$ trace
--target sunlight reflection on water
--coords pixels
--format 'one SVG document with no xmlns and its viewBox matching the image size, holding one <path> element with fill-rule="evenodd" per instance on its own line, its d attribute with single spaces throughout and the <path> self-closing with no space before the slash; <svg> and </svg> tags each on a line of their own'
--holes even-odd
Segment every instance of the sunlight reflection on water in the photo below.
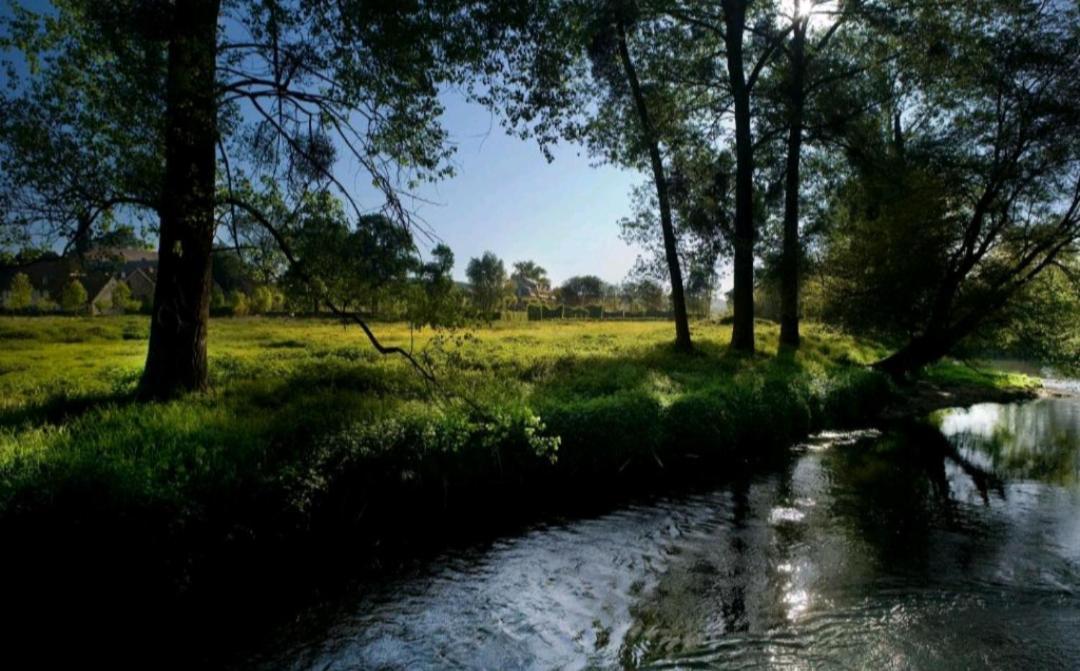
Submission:
<svg viewBox="0 0 1080 671">
<path fill-rule="evenodd" d="M 594 518 L 539 526 L 520 536 L 448 553 L 413 574 L 366 587 L 327 624 L 250 663 L 257 668 L 327 669 L 772 668 L 927 668 L 1034 669 L 1071 668 L 1080 657 L 1080 489 L 1074 480 L 1052 477 L 1077 460 L 1079 405 L 1034 402 L 1020 406 L 980 406 L 936 415 L 943 433 L 830 433 L 795 449 L 787 465 L 701 495 L 657 499 Z M 992 473 L 1025 478 L 999 482 Z"/>
</svg>

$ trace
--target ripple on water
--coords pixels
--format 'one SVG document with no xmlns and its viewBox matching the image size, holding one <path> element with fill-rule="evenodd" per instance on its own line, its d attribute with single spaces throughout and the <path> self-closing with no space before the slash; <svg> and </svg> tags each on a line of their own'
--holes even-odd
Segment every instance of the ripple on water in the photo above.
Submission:
<svg viewBox="0 0 1080 671">
<path fill-rule="evenodd" d="M 664 499 L 594 518 L 546 526 L 483 547 L 447 553 L 418 574 L 366 587 L 349 613 L 324 630 L 252 662 L 252 667 L 307 669 L 427 669 L 670 668 L 1071 669 L 1080 657 L 1080 489 L 1061 482 L 1008 481 L 984 494 L 969 468 L 891 434 L 823 434 L 796 451 L 790 465 L 703 495 Z M 957 442 L 965 451 L 985 448 Z M 1076 416 L 1057 408 L 1057 417 Z"/>
</svg>

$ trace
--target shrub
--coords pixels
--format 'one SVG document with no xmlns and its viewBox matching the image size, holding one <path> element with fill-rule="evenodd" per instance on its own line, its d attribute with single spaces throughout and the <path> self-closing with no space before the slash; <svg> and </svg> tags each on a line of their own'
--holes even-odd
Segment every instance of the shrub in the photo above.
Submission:
<svg viewBox="0 0 1080 671">
<path fill-rule="evenodd" d="M 79 280 L 76 279 L 71 281 L 63 287 L 60 304 L 62 309 L 66 312 L 73 313 L 84 311 L 88 300 L 88 294 L 84 286 Z"/>
<path fill-rule="evenodd" d="M 244 316 L 248 314 L 250 310 L 248 297 L 243 291 L 235 290 L 228 294 L 228 305 L 230 312 L 233 316 Z"/>
<path fill-rule="evenodd" d="M 634 461 L 652 460 L 661 444 L 662 435 L 661 408 L 659 401 L 644 390 L 628 389 L 613 394 L 596 397 L 574 397 L 548 401 L 540 410 L 540 416 L 544 418 L 550 434 L 560 436 L 559 466 L 576 474 L 597 474 L 610 475 L 621 470 Z"/>
<path fill-rule="evenodd" d="M 718 453 L 734 449 L 735 439 L 734 424 L 729 400 L 721 389 L 711 388 L 684 394 L 674 401 L 666 410 L 664 421 L 665 444 L 670 448 L 684 452 L 701 453 Z"/>
<path fill-rule="evenodd" d="M 12 280 L 4 300 L 4 307 L 9 310 L 18 311 L 25 310 L 31 306 L 33 290 L 29 277 L 24 273 L 17 273 Z"/>
<path fill-rule="evenodd" d="M 47 291 L 42 291 L 34 301 L 33 308 L 39 312 L 56 312 L 59 308 L 59 304 L 51 298 Z"/>
<path fill-rule="evenodd" d="M 139 310 L 141 306 L 141 302 L 132 298 L 132 293 L 130 287 L 125 281 L 118 282 L 113 291 L 111 305 L 112 309 L 120 313 L 133 312 Z"/>
<path fill-rule="evenodd" d="M 249 308 L 252 314 L 264 314 L 268 312 L 273 308 L 274 302 L 274 295 L 270 288 L 265 286 L 260 286 L 255 289 L 252 295 Z"/>
<path fill-rule="evenodd" d="M 833 375 L 828 383 L 822 411 L 826 425 L 841 427 L 857 423 L 881 409 L 891 400 L 895 392 L 895 388 L 887 375 L 868 369 L 856 368 L 840 371 Z"/>
</svg>

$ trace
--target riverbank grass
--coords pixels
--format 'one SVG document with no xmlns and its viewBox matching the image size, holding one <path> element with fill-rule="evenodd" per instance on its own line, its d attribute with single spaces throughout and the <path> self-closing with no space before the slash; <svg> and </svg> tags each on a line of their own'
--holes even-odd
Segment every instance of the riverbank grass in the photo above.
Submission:
<svg viewBox="0 0 1080 671">
<path fill-rule="evenodd" d="M 524 322 L 456 332 L 414 332 L 399 324 L 375 325 L 384 343 L 408 347 L 439 379 L 434 389 L 400 357 L 377 355 L 358 330 L 328 321 L 279 318 L 222 319 L 210 323 L 211 392 L 162 403 L 137 404 L 134 393 L 146 351 L 146 318 L 0 318 L 0 537 L 11 551 L 0 554 L 0 571 L 21 580 L 9 596 L 22 623 L 34 621 L 27 610 L 62 602 L 90 608 L 63 611 L 84 628 L 97 602 L 123 603 L 130 627 L 202 627 L 202 633 L 234 612 L 223 603 L 246 604 L 244 611 L 281 608 L 284 583 L 355 570 L 357 559 L 381 554 L 389 546 L 422 544 L 452 528 L 521 518 L 521 511 L 568 499 L 634 492 L 679 478 L 722 478 L 732 467 L 773 454 L 819 429 L 866 423 L 895 395 L 892 383 L 866 367 L 885 352 L 877 344 L 806 324 L 804 344 L 796 353 L 779 349 L 776 325 L 760 323 L 758 353 L 744 356 L 728 350 L 730 326 L 695 323 L 696 354 L 675 353 L 669 322 Z M 178 596 L 198 614 L 185 620 L 179 608 L 158 622 L 136 614 L 167 611 Z M 261 589 L 268 580 L 276 585 L 272 595 Z"/>
<path fill-rule="evenodd" d="M 432 468 L 475 468 L 480 472 L 514 458 L 519 468 L 588 473 L 614 472 L 681 453 L 763 449 L 773 442 L 789 440 L 816 426 L 857 419 L 863 405 L 881 402 L 888 385 L 862 367 L 882 353 L 875 345 L 812 326 L 798 354 L 777 353 L 777 330 L 769 324 L 761 326 L 761 354 L 737 357 L 727 350 L 728 326 L 696 324 L 698 354 L 683 357 L 670 349 L 670 325 L 662 322 L 574 322 L 522 323 L 455 333 L 413 332 L 401 324 L 380 325 L 378 331 L 387 343 L 408 347 L 439 376 L 439 389 L 433 390 L 402 359 L 377 355 L 357 330 L 327 321 L 276 319 L 228 319 L 213 322 L 210 337 L 212 392 L 162 404 L 142 405 L 131 400 L 145 354 L 146 322 L 142 317 L 111 318 L 4 318 L 0 327 L 0 515 L 52 502 L 73 486 L 130 505 L 163 503 L 187 511 L 195 498 L 219 487 L 272 487 L 291 494 L 329 476 L 327 460 L 403 459 L 403 470 L 418 461 L 436 461 Z"/>
</svg>

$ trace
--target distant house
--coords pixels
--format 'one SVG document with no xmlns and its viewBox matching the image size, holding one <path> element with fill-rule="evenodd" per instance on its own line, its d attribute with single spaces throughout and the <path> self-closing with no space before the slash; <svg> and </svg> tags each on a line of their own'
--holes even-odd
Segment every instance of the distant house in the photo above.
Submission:
<svg viewBox="0 0 1080 671">
<path fill-rule="evenodd" d="M 0 268 L 0 300 L 4 299 L 15 275 L 22 273 L 27 275 L 33 288 L 32 297 L 34 304 L 39 305 L 46 299 L 53 302 L 59 302 L 64 286 L 73 280 L 78 280 L 87 291 L 91 315 L 112 311 L 112 294 L 119 282 L 126 282 L 132 290 L 132 298 L 141 301 L 149 301 L 153 297 L 157 270 L 157 252 L 135 249 L 94 249 L 80 256 L 45 259 L 18 267 Z"/>
<path fill-rule="evenodd" d="M 514 275 L 512 279 L 514 283 L 514 291 L 515 297 L 519 303 L 525 303 L 533 301 L 546 302 L 553 300 L 553 292 L 546 286 L 530 278 L 519 275 Z"/>
<path fill-rule="evenodd" d="M 126 275 L 122 278 L 128 285 L 131 290 L 131 294 L 132 298 L 141 302 L 147 303 L 152 301 L 156 284 L 156 264 L 154 267 L 144 268 L 138 268 Z"/>
</svg>

